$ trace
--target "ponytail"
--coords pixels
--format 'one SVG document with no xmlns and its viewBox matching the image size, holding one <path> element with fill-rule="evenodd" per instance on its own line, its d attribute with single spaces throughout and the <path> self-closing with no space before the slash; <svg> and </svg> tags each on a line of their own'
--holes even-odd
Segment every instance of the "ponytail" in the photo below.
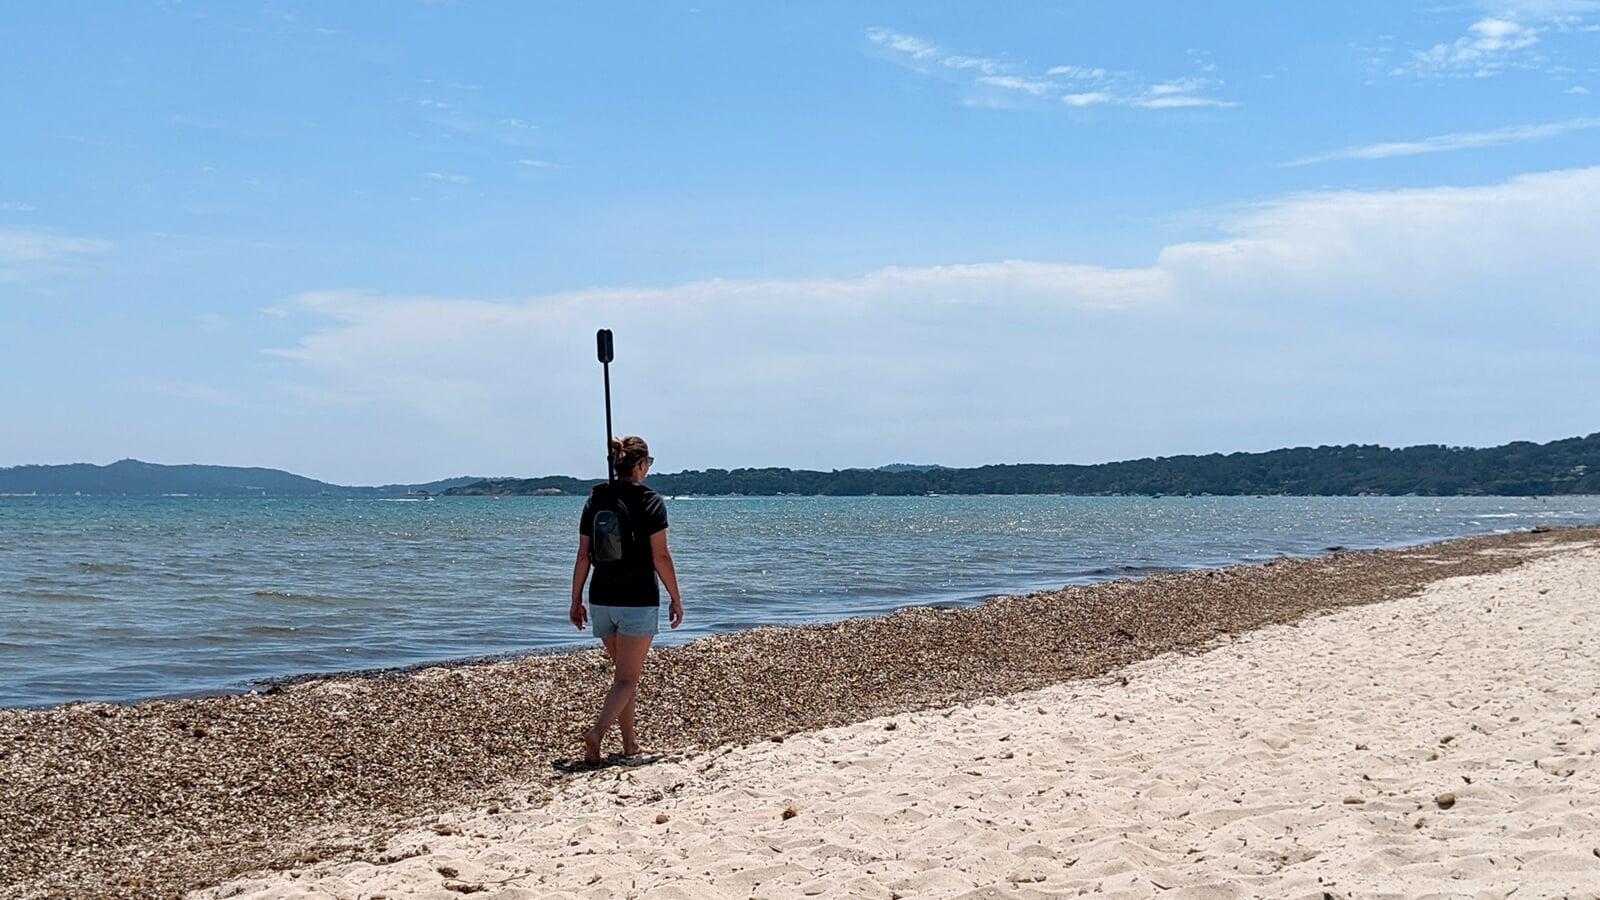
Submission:
<svg viewBox="0 0 1600 900">
<path fill-rule="evenodd" d="M 610 459 L 615 476 L 619 479 L 626 479 L 639 464 L 649 458 L 649 448 L 644 439 L 638 436 L 628 436 L 619 438 L 613 437 L 610 444 Z"/>
</svg>

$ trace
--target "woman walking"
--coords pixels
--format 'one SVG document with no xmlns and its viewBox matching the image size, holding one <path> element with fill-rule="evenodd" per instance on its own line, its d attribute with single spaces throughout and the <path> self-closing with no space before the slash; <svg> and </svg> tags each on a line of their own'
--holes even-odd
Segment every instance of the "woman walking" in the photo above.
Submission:
<svg viewBox="0 0 1600 900">
<path fill-rule="evenodd" d="M 589 623 L 595 636 L 601 639 L 614 665 L 613 681 L 602 706 L 595 726 L 583 736 L 586 763 L 599 764 L 604 738 L 614 722 L 620 727 L 624 757 L 641 753 L 635 728 L 635 702 L 645 660 L 658 627 L 660 599 L 658 576 L 670 595 L 669 622 L 675 630 L 683 621 L 683 607 L 667 539 L 668 520 L 664 501 L 643 483 L 653 461 L 646 442 L 637 435 L 612 439 L 610 447 L 613 481 L 595 488 L 581 514 L 579 545 L 573 573 L 570 619 L 580 631 Z M 596 515 L 609 512 L 621 536 L 620 559 L 594 558 Z M 593 568 L 587 611 L 583 602 L 583 586 Z"/>
</svg>

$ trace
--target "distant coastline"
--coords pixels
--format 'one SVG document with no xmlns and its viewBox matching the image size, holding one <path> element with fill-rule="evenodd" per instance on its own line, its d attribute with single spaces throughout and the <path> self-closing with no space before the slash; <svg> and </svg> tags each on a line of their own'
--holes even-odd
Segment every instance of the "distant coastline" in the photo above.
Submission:
<svg viewBox="0 0 1600 900">
<path fill-rule="evenodd" d="M 1283 449 L 1265 452 L 1174 456 L 1087 465 L 1020 464 L 957 468 L 900 465 L 826 472 L 780 468 L 690 471 L 651 476 L 650 485 L 663 494 L 685 496 L 743 495 L 874 496 L 1053 494 L 1089 496 L 1258 495 L 1325 496 L 1523 496 L 1600 494 L 1600 433 L 1542 444 L 1516 442 L 1494 448 L 1468 448 L 1427 445 L 1393 449 L 1370 444 Z M 451 496 L 585 495 L 595 482 L 560 476 L 524 479 L 490 479 L 444 491 Z"/>
<path fill-rule="evenodd" d="M 1600 494 L 1600 433 L 1544 443 L 1515 442 L 1489 449 L 1427 445 L 1399 448 L 1357 445 L 1288 448 L 1264 452 L 1170 456 L 1094 464 L 1005 464 L 963 468 L 897 463 L 876 468 L 823 471 L 781 468 L 710 469 L 651 475 L 650 484 L 664 494 L 679 496 L 891 496 L 1013 494 L 1173 496 L 1196 495 L 1383 496 L 1526 496 Z M 459 477 L 424 483 L 363 487 L 332 484 L 274 469 L 194 465 L 171 466 L 126 459 L 110 465 L 27 465 L 0 469 L 0 495 L 37 495 L 340 498 L 427 496 L 585 496 L 598 480 L 558 475 L 527 478 Z"/>
<path fill-rule="evenodd" d="M 285 498 L 385 498 L 439 494 L 451 488 L 481 482 L 481 477 L 465 476 L 417 484 L 395 484 L 375 486 L 349 486 L 333 484 L 271 468 L 200 465 L 165 465 L 127 459 L 106 465 L 79 463 L 60 465 L 24 465 L 0 469 L 0 496 L 83 496 L 235 498 L 260 497 Z"/>
</svg>

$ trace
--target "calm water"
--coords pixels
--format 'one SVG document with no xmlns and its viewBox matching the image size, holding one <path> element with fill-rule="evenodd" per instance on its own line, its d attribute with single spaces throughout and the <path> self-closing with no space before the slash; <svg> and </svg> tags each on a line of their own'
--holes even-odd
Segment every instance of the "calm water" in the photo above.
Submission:
<svg viewBox="0 0 1600 900">
<path fill-rule="evenodd" d="M 559 647 L 581 640 L 566 619 L 579 498 L 447 499 L 431 501 L 129 499 L 0 497 L 0 706 L 45 705 L 76 699 L 129 700 L 153 696 L 246 689 L 254 680 L 303 672 L 359 669 Z M 974 602 L 987 595 L 1146 573 L 1320 552 L 1330 546 L 1377 547 L 1546 524 L 1600 523 L 1600 498 L 1180 498 L 930 497 L 681 499 L 669 502 L 672 535 L 689 621 L 670 641 L 763 624 L 808 622 L 884 612 L 909 604 Z"/>
</svg>

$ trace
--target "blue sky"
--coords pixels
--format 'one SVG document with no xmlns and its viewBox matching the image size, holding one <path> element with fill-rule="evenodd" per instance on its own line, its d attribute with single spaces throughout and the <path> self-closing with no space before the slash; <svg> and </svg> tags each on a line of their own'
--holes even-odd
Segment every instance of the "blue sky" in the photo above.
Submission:
<svg viewBox="0 0 1600 900">
<path fill-rule="evenodd" d="M 1600 2 L 1587 0 L 1432 3 L 892 3 L 539 5 L 463 3 L 59 3 L 6 6 L 0 67 L 0 381 L 7 386 L 0 464 L 118 459 L 272 465 L 352 484 L 472 474 L 595 473 L 601 421 L 592 330 L 615 328 L 618 427 L 650 438 L 661 468 L 1092 460 L 1342 442 L 1486 444 L 1591 433 L 1597 426 L 1600 247 Z"/>
</svg>

